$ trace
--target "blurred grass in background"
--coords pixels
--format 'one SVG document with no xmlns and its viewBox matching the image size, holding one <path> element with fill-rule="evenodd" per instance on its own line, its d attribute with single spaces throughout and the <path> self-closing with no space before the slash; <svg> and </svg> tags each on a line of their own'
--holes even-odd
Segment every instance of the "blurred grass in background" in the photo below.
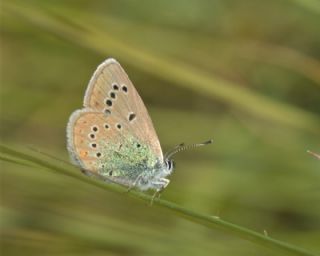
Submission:
<svg viewBox="0 0 320 256">
<path fill-rule="evenodd" d="M 96 66 L 108 57 L 114 57 L 122 64 L 147 105 L 162 144 L 164 151 L 181 142 L 192 143 L 214 138 L 212 146 L 182 153 L 176 156 L 177 169 L 162 197 L 199 212 L 207 213 L 260 232 L 267 231 L 270 236 L 320 252 L 320 162 L 305 152 L 309 149 L 320 153 L 320 5 L 318 1 L 287 0 L 262 2 L 225 0 L 215 1 L 138 1 L 132 0 L 96 1 L 12 1 L 6 0 L 1 2 L 1 140 L 11 146 L 32 146 L 64 159 L 69 159 L 65 147 L 65 128 L 70 112 L 81 107 L 85 88 Z M 104 191 L 48 171 L 1 162 L 2 201 L 1 206 L 1 250 L 7 255 L 97 255 L 281 255 L 219 231 L 214 232 L 171 215 L 164 210 L 146 205 L 122 196 Z"/>
</svg>

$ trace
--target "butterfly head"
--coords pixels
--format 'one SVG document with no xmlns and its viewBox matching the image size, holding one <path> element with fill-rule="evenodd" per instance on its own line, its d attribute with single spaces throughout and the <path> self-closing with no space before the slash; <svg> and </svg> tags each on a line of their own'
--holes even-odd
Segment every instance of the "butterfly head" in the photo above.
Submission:
<svg viewBox="0 0 320 256">
<path fill-rule="evenodd" d="M 165 164 L 167 171 L 167 172 L 171 173 L 173 170 L 175 166 L 175 164 L 173 160 L 171 159 L 165 159 Z"/>
</svg>

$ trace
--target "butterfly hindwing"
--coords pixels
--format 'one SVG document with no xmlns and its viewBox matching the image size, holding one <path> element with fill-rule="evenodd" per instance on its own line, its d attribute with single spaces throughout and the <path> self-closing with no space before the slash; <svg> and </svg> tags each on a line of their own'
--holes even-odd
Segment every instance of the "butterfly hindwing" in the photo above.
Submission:
<svg viewBox="0 0 320 256">
<path fill-rule="evenodd" d="M 106 144 L 108 141 L 111 142 L 110 139 L 113 136 L 107 132 L 107 128 L 112 125 L 103 114 L 104 113 L 94 112 L 86 109 L 82 109 L 74 112 L 70 118 L 68 126 L 67 134 L 68 140 L 68 148 L 71 153 L 73 160 L 80 165 L 83 169 L 88 170 L 93 173 L 98 173 L 99 166 L 97 161 L 102 155 L 99 143 L 102 137 Z"/>
<path fill-rule="evenodd" d="M 156 164 L 157 159 L 151 151 L 149 146 L 145 144 L 134 136 L 126 135 L 130 132 L 130 128 L 126 124 L 119 126 L 120 120 L 111 116 L 106 116 L 100 112 L 93 112 L 89 110 L 83 109 L 74 112 L 70 119 L 68 127 L 68 149 L 71 154 L 74 161 L 86 172 L 127 186 L 131 186 L 139 175 L 144 169 L 141 164 L 147 158 L 151 165 Z"/>
</svg>

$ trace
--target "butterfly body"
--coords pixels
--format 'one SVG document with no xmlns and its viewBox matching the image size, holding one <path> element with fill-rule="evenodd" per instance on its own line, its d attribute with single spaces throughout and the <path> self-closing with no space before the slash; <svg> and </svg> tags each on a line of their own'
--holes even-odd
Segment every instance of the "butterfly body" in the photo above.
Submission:
<svg viewBox="0 0 320 256">
<path fill-rule="evenodd" d="M 74 163 L 80 166 L 87 174 L 94 175 L 100 178 L 124 185 L 130 188 L 135 187 L 141 190 L 154 189 L 152 190 L 160 191 L 168 185 L 169 180 L 165 178 L 173 172 L 173 165 L 172 161 L 163 157 L 161 146 L 151 120 L 145 107 L 139 95 L 123 69 L 117 61 L 113 59 L 108 59 L 98 67 L 90 81 L 84 99 L 84 108 L 76 111 L 71 115 L 67 128 L 67 138 L 68 150 Z"/>
</svg>

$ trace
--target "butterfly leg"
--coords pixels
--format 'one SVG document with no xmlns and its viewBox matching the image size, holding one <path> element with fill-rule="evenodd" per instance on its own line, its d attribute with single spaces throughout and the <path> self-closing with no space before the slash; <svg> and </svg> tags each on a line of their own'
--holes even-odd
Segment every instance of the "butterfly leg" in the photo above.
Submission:
<svg viewBox="0 0 320 256">
<path fill-rule="evenodd" d="M 156 190 L 152 197 L 150 204 L 151 206 L 153 203 L 154 199 L 159 198 L 160 198 L 161 194 L 166 187 L 167 187 L 170 182 L 170 180 L 168 179 L 162 178 L 158 180 L 151 183 L 156 187 L 158 188 Z"/>
<path fill-rule="evenodd" d="M 142 174 L 138 175 L 136 179 L 134 181 L 128 188 L 126 192 L 128 193 L 135 187 L 142 177 Z"/>
</svg>

